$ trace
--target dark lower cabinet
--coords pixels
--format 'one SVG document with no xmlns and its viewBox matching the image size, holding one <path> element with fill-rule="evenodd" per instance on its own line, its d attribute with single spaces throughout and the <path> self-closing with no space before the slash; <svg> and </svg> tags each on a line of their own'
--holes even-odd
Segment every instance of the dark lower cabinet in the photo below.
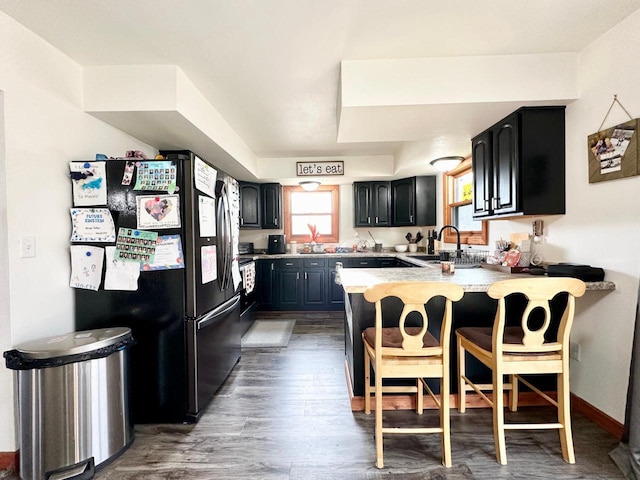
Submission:
<svg viewBox="0 0 640 480">
<path fill-rule="evenodd" d="M 327 305 L 327 289 L 328 289 L 326 259 L 308 259 L 304 261 L 303 274 L 303 309 L 325 309 Z"/>
<path fill-rule="evenodd" d="M 256 262 L 257 272 L 256 278 L 257 296 L 257 300 L 261 309 L 268 310 L 272 310 L 277 309 L 277 303 L 276 292 L 278 291 L 278 287 L 276 275 L 278 270 L 277 265 L 277 260 L 262 259 Z"/>
<path fill-rule="evenodd" d="M 301 273 L 302 261 L 298 259 L 284 260 L 280 260 L 280 267 L 277 273 L 279 277 L 278 285 L 279 287 L 278 291 L 279 303 L 278 307 L 283 310 L 299 310 L 302 300 L 302 294 Z"/>
<path fill-rule="evenodd" d="M 344 292 L 342 286 L 335 283 L 337 263 L 342 263 L 344 268 L 380 268 L 405 266 L 394 257 L 352 257 L 324 258 L 312 257 L 303 258 L 259 259 L 257 263 L 257 285 L 259 309 L 271 311 L 317 311 L 328 310 L 339 311 L 344 308 Z"/>
</svg>

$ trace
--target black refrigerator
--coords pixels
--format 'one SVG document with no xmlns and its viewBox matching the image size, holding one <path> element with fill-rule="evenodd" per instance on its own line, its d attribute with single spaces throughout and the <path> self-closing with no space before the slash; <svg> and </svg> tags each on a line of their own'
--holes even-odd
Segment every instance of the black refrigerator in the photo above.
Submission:
<svg viewBox="0 0 640 480">
<path fill-rule="evenodd" d="M 172 196 L 179 199 L 180 224 L 172 228 L 164 227 L 156 231 L 160 235 L 179 236 L 182 246 L 184 268 L 145 271 L 142 264 L 136 291 L 105 290 L 102 285 L 97 290 L 75 289 L 75 323 L 77 331 L 116 326 L 130 327 L 136 344 L 130 350 L 131 383 L 129 392 L 133 423 L 196 422 L 207 404 L 239 360 L 241 347 L 240 302 L 238 283 L 239 191 L 237 181 L 189 151 L 160 152 L 170 164 L 170 171 L 176 178 Z M 148 160 L 105 160 L 106 176 L 106 205 L 114 221 L 116 233 L 122 228 L 139 230 L 140 195 L 154 195 L 153 187 L 144 190 L 134 189 Z M 204 217 L 208 219 L 206 232 L 201 232 Z M 167 191 L 157 192 L 159 199 Z M 218 172 L 212 182 L 211 172 Z M 215 233 L 211 228 L 215 217 Z"/>
</svg>

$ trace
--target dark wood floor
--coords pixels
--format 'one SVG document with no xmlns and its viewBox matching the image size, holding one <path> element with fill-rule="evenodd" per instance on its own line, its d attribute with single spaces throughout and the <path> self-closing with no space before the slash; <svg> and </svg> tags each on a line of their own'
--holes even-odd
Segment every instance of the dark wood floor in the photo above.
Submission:
<svg viewBox="0 0 640 480">
<path fill-rule="evenodd" d="M 374 417 L 350 410 L 343 370 L 344 352 L 342 321 L 334 315 L 299 314 L 288 348 L 248 349 L 243 351 L 242 358 L 197 425 L 136 425 L 136 439 L 130 449 L 96 475 L 96 479 L 319 479 L 404 479 L 408 480 L 427 479 L 620 479 L 624 478 L 609 458 L 607 453 L 618 444 L 613 437 L 582 416 L 574 414 L 576 465 L 569 465 L 561 458 L 558 434 L 554 431 L 513 431 L 507 433 L 508 466 L 501 466 L 495 461 L 490 409 L 473 409 L 462 415 L 452 410 L 452 436 L 453 468 L 447 469 L 441 466 L 440 440 L 438 435 L 385 437 L 385 469 L 375 468 Z M 419 418 L 412 411 L 385 412 L 386 419 L 437 424 L 436 411 L 428 411 Z M 552 412 L 544 407 L 519 411 L 520 416 L 549 416 Z"/>
</svg>

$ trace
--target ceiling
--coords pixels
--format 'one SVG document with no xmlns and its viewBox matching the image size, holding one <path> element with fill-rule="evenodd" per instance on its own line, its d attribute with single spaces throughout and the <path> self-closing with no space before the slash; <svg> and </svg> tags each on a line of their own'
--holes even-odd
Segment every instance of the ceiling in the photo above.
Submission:
<svg viewBox="0 0 640 480">
<path fill-rule="evenodd" d="M 190 0 L 184 3 L 171 0 L 0 0 L 0 9 L 84 66 L 127 65 L 177 65 L 257 157 L 347 158 L 351 155 L 395 155 L 416 143 L 424 146 L 426 156 L 440 152 L 453 155 L 469 155 L 470 138 L 500 118 L 492 107 L 441 106 L 432 112 L 423 134 L 412 125 L 398 125 L 392 138 L 384 138 L 385 129 L 363 128 L 355 141 L 338 141 L 340 61 L 578 52 L 640 7 L 640 0 L 447 0 Z M 372 122 L 381 115 L 371 115 Z"/>
</svg>

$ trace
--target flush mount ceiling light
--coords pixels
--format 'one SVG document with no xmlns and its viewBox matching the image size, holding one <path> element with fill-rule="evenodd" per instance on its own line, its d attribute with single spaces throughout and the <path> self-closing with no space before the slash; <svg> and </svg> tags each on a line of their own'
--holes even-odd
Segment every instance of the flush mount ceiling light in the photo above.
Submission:
<svg viewBox="0 0 640 480">
<path fill-rule="evenodd" d="M 459 165 L 465 158 L 461 156 L 446 156 L 448 157 L 443 157 L 432 160 L 430 163 L 433 167 L 440 171 L 449 171 L 453 169 Z"/>
<path fill-rule="evenodd" d="M 320 185 L 320 182 L 316 181 L 304 181 L 299 183 L 299 184 L 304 190 L 309 191 L 313 191 L 317 189 Z"/>
</svg>

